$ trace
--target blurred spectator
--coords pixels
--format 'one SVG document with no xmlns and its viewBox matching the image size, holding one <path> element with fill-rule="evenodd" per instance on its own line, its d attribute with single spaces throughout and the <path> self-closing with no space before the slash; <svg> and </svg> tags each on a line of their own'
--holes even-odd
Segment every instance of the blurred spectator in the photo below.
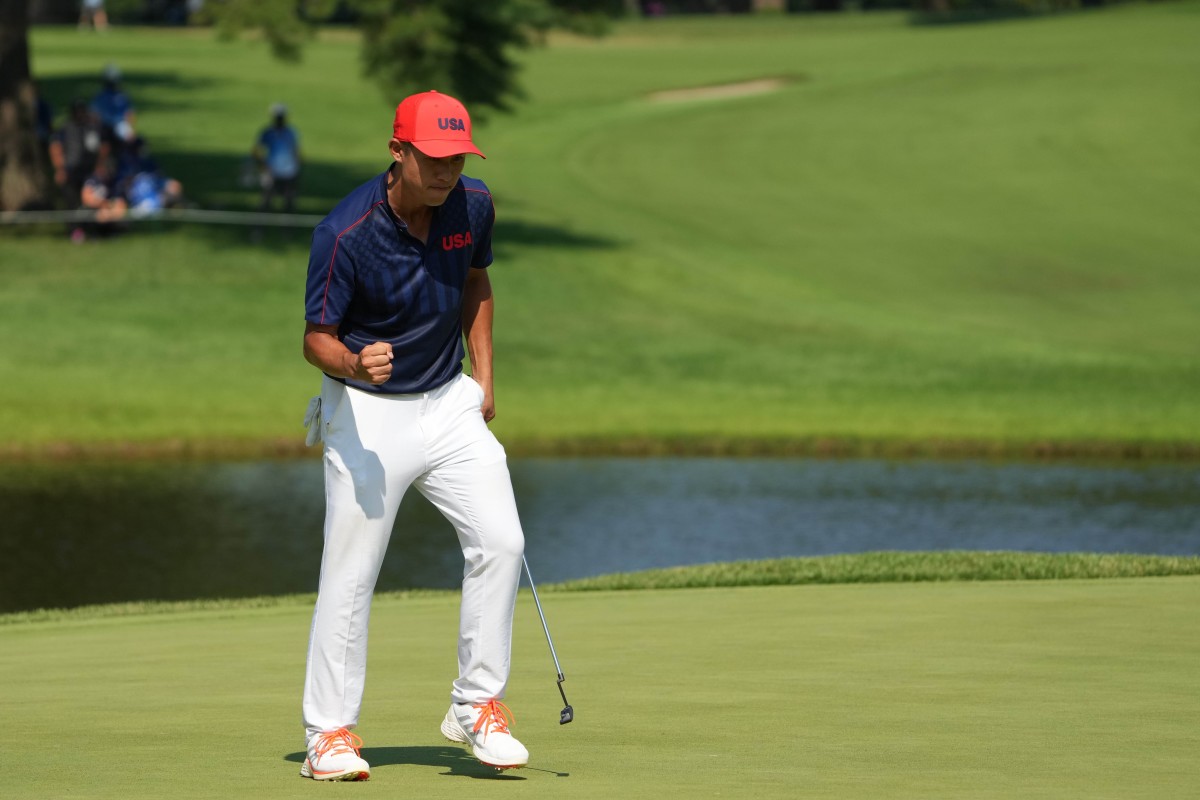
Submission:
<svg viewBox="0 0 1200 800">
<path fill-rule="evenodd" d="M 98 118 L 80 97 L 71 102 L 68 116 L 60 129 L 53 134 L 48 148 L 54 172 L 55 183 L 61 188 L 67 209 L 79 208 L 81 190 L 88 177 L 95 169 L 97 163 L 108 158 L 112 149 L 110 136 Z"/>
<path fill-rule="evenodd" d="M 294 211 L 301 165 L 301 157 L 298 134 L 287 122 L 287 107 L 281 104 L 275 104 L 270 110 L 273 124 L 263 129 L 252 152 L 252 156 L 261 170 L 263 192 L 259 209 L 263 211 L 268 211 L 275 196 L 282 197 L 285 212 L 290 213 Z"/>
<path fill-rule="evenodd" d="M 99 117 L 101 122 L 122 138 L 127 139 L 132 136 L 135 126 L 135 110 L 131 100 L 121 87 L 122 74 L 115 64 L 109 63 L 103 73 L 103 87 L 92 99 L 92 109 Z"/>
<path fill-rule="evenodd" d="M 128 204 L 119 191 L 115 175 L 107 157 L 98 160 L 93 171 L 84 182 L 81 194 L 81 203 L 83 207 L 95 210 L 96 223 L 102 223 L 95 229 L 102 232 L 110 230 L 108 224 L 123 219 L 128 209 Z M 78 242 L 85 238 L 82 226 L 72 232 L 72 240 Z"/>
<path fill-rule="evenodd" d="M 122 151 L 118 159 L 116 182 L 117 188 L 125 200 L 131 215 L 147 215 L 178 204 L 182 199 L 182 185 L 178 180 L 163 175 L 142 137 L 135 137 Z"/>
<path fill-rule="evenodd" d="M 91 27 L 100 32 L 106 31 L 108 27 L 108 20 L 105 8 L 105 0 L 82 0 L 79 24 L 80 29 Z"/>
</svg>

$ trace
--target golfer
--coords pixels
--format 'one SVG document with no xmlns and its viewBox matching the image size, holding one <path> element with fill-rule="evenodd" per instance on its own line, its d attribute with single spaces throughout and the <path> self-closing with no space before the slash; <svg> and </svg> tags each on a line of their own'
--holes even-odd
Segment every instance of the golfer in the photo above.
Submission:
<svg viewBox="0 0 1200 800">
<path fill-rule="evenodd" d="M 441 732 L 449 740 L 467 744 L 480 762 L 503 769 L 526 765 L 529 752 L 507 729 L 512 717 L 501 701 L 509 678 L 512 624 L 524 543 L 504 451 L 486 425 L 494 416 L 492 365 L 493 297 L 487 268 L 492 262 L 493 202 L 485 183 L 462 175 L 466 154 L 483 155 L 472 142 L 470 117 L 461 102 L 432 90 L 403 99 L 395 114 L 389 169 L 351 192 L 315 229 L 307 278 L 304 356 L 324 374 L 320 395 L 308 407 L 309 442 L 323 441 L 326 506 L 323 559 L 308 651 L 303 703 L 307 756 L 300 775 L 320 780 L 366 780 L 371 772 L 354 729 L 359 720 L 366 670 L 368 621 L 372 597 L 402 495 L 413 485 L 454 525 L 464 557 L 457 670 Z M 464 335 L 472 369 L 469 377 L 462 369 Z"/>
</svg>

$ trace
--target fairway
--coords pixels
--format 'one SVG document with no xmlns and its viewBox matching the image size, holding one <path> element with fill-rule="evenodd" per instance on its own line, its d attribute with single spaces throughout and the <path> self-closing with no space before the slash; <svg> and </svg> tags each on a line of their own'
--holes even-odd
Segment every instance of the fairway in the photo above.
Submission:
<svg viewBox="0 0 1200 800">
<path fill-rule="evenodd" d="M 604 40 L 559 37 L 522 55 L 528 101 L 476 128 L 487 159 L 468 165 L 496 194 L 497 434 L 516 452 L 768 451 L 1194 454 L 1200 440 L 1200 279 L 1196 197 L 1200 4 L 1181 1 L 986 25 L 912 27 L 900 13 L 674 19 L 622 23 Z M 55 231 L 0 239 L 0 334 L 37 344 L 40 359 L 66 367 L 0 386 L 7 451 L 100 444 L 191 451 L 299 447 L 299 419 L 318 381 L 299 353 L 307 236 L 252 245 L 241 229 L 162 226 L 76 247 Z M 113 59 L 121 64 L 154 152 L 204 208 L 250 208 L 256 196 L 236 186 L 236 173 L 271 101 L 288 102 L 307 154 L 302 210 L 317 214 L 384 166 L 391 105 L 360 75 L 354 37 L 337 31 L 311 42 L 298 66 L 273 62 L 260 41 L 220 43 L 207 30 L 115 29 L 108 37 L 81 37 L 74 29 L 38 29 L 33 36 L 34 69 L 59 107 Z M 765 79 L 780 81 L 770 92 L 664 101 L 659 92 Z M 6 375 L 24 370 L 25 351 L 0 353 Z"/>
<path fill-rule="evenodd" d="M 662 798 L 667 796 L 790 798 L 1160 798 L 1188 796 L 1200 780 L 1196 719 L 1200 712 L 1199 578 L 812 586 L 659 591 L 552 593 L 544 598 L 577 720 L 559 727 L 553 667 L 528 593 L 519 602 L 509 703 L 532 754 L 529 769 L 499 774 L 480 766 L 437 734 L 454 669 L 456 596 L 382 597 L 376 602 L 365 712 L 359 728 L 374 773 L 368 784 L 324 786 L 300 779 L 299 696 L 310 607 L 299 600 L 271 608 L 188 612 L 0 626 L 0 750 L 5 758 L 4 797 L 157 798 L 462 797 Z"/>
</svg>

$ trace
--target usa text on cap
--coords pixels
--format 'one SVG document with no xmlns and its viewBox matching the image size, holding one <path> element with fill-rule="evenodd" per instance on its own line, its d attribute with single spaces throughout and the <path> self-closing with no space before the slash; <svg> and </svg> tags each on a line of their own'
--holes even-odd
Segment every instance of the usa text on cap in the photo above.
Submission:
<svg viewBox="0 0 1200 800">
<path fill-rule="evenodd" d="M 438 158 L 468 153 L 487 158 L 471 141 L 471 121 L 466 108 L 456 98 L 434 91 L 407 96 L 397 107 L 393 128 L 394 138 L 403 142 L 408 142 L 429 157 Z"/>
</svg>

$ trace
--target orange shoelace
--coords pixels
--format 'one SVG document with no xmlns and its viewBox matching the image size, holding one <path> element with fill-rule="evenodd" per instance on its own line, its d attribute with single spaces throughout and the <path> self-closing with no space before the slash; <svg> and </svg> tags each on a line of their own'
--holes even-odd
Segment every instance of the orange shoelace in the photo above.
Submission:
<svg viewBox="0 0 1200 800">
<path fill-rule="evenodd" d="M 500 733 L 509 733 L 508 724 L 515 719 L 510 710 L 499 700 L 493 699 L 484 703 L 474 704 L 473 707 L 480 710 L 480 715 L 473 726 L 473 732 L 477 733 L 486 726 L 485 734 L 489 731 L 494 731 Z"/>
<path fill-rule="evenodd" d="M 319 758 L 330 753 L 334 754 L 348 750 L 352 750 L 356 755 L 360 755 L 360 749 L 363 744 L 362 739 L 345 728 L 341 728 L 335 731 L 319 734 L 313 756 Z"/>
</svg>

